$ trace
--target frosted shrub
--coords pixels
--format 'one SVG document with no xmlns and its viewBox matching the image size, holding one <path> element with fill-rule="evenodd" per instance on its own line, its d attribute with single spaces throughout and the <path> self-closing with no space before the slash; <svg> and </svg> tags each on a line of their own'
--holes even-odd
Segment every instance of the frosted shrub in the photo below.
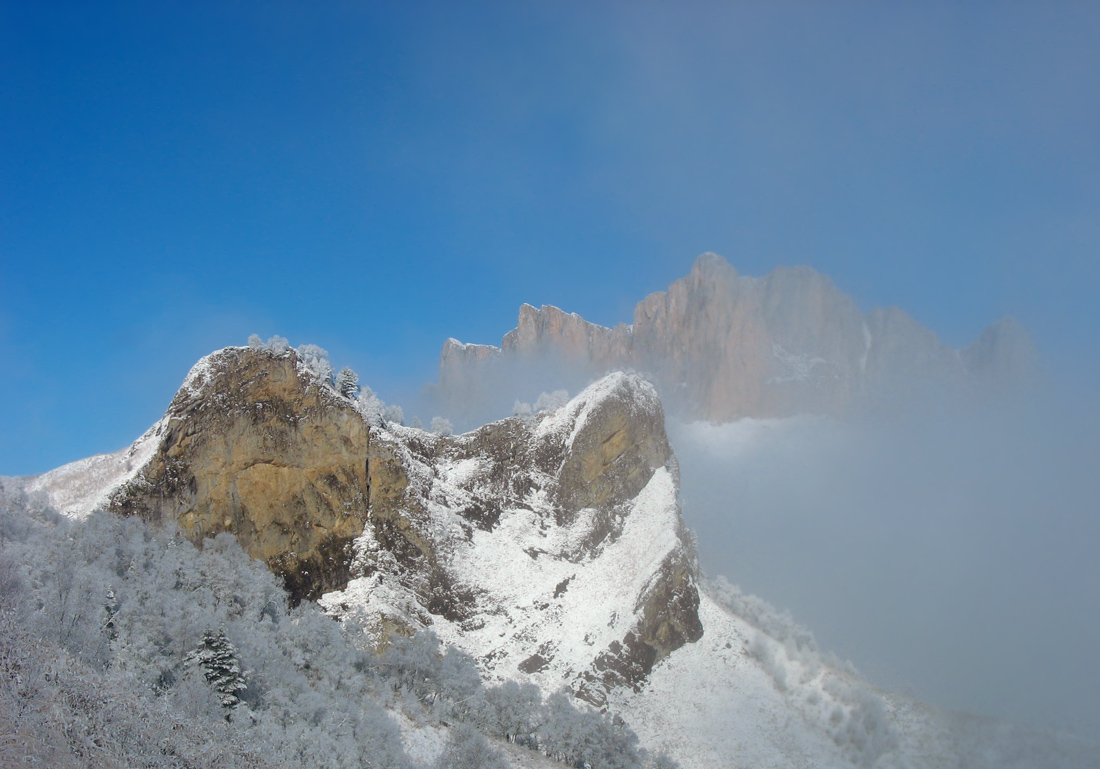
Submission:
<svg viewBox="0 0 1100 769">
<path fill-rule="evenodd" d="M 437 416 L 432 418 L 430 425 L 430 431 L 435 434 L 443 436 L 449 436 L 453 434 L 453 427 L 450 421 L 442 417 Z"/>
<path fill-rule="evenodd" d="M 491 748 L 484 736 L 466 725 L 459 725 L 451 728 L 448 741 L 435 766 L 439 769 L 509 769 L 509 764 L 498 752 Z"/>
<path fill-rule="evenodd" d="M 547 411 L 555 411 L 569 401 L 569 393 L 564 390 L 557 390 L 550 393 L 543 392 L 539 395 L 534 404 L 533 409 L 536 413 Z"/>
<path fill-rule="evenodd" d="M 520 401 L 517 399 L 514 403 L 512 411 L 512 416 L 516 416 L 526 420 L 533 416 L 533 411 L 530 403 Z"/>
<path fill-rule="evenodd" d="M 273 335 L 263 346 L 263 348 L 275 354 L 280 355 L 287 352 L 290 348 L 288 340 L 278 335 Z M 251 345 L 251 337 L 250 342 Z"/>
<path fill-rule="evenodd" d="M 334 375 L 334 369 L 328 358 L 328 352 L 319 346 L 311 344 L 303 344 L 297 348 L 298 355 L 303 364 L 315 377 L 324 382 L 331 382 Z"/>
<path fill-rule="evenodd" d="M 727 608 L 757 628 L 746 650 L 773 680 L 778 689 L 803 704 L 808 713 L 855 762 L 863 766 L 872 766 L 880 755 L 896 747 L 897 737 L 888 719 L 883 701 L 862 682 L 826 669 L 812 633 L 796 624 L 788 612 L 781 612 L 756 596 L 746 594 L 720 576 L 709 584 L 711 593 Z M 850 665 L 842 665 L 830 655 L 827 663 L 843 673 L 854 672 Z"/>
<path fill-rule="evenodd" d="M 719 602 L 735 614 L 792 650 L 792 657 L 808 653 L 818 655 L 818 649 L 813 633 L 797 624 L 789 612 L 779 610 L 764 600 L 754 595 L 743 593 L 739 586 L 731 584 L 724 576 L 720 575 L 709 584 L 712 593 Z"/>
<path fill-rule="evenodd" d="M 387 405 L 383 416 L 386 422 L 399 425 L 402 425 L 404 420 L 403 410 L 401 406 L 397 405 Z"/>
<path fill-rule="evenodd" d="M 482 725 L 489 734 L 505 738 L 512 743 L 531 744 L 540 725 L 540 709 L 543 702 L 538 687 L 531 683 L 520 684 L 514 681 L 508 681 L 500 685 L 489 689 L 485 693 L 485 706 L 480 716 Z"/>
<path fill-rule="evenodd" d="M 757 631 L 750 642 L 747 649 L 750 655 L 759 661 L 764 670 L 773 680 L 780 691 L 787 691 L 788 687 L 787 679 L 788 675 L 788 669 L 785 663 L 785 659 L 777 653 L 776 645 L 764 633 Z"/>
<path fill-rule="evenodd" d="M 356 403 L 356 407 L 369 425 L 377 427 L 382 425 L 383 421 L 383 417 L 386 407 L 384 403 L 369 387 L 365 385 L 361 387 Z"/>
</svg>

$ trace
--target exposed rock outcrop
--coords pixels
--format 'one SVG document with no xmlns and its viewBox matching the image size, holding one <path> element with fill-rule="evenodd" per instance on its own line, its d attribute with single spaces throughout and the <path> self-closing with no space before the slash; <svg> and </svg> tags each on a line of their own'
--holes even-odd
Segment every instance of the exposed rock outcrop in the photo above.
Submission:
<svg viewBox="0 0 1100 769">
<path fill-rule="evenodd" d="M 208 356 L 195 366 L 159 424 L 141 440 L 142 465 L 108 492 L 95 490 L 116 513 L 176 524 L 196 545 L 221 532 L 233 533 L 247 553 L 266 562 L 298 600 L 317 599 L 335 616 L 356 618 L 383 645 L 391 635 L 427 628 L 476 657 L 490 677 L 529 677 L 552 691 L 567 682 L 579 696 L 599 706 L 614 687 L 637 687 L 664 656 L 701 637 L 695 556 L 678 510 L 676 464 L 665 433 L 663 408 L 654 387 L 635 374 L 608 375 L 558 409 L 496 422 L 464 435 L 443 436 L 380 421 L 368 409 L 341 394 L 292 350 L 229 348 Z"/>
<path fill-rule="evenodd" d="M 195 543 L 221 532 L 232 532 L 248 554 L 262 560 L 284 580 L 295 599 L 312 598 L 348 582 L 351 542 L 361 534 L 368 513 L 368 427 L 353 407 L 313 378 L 292 350 L 280 355 L 248 348 L 229 348 L 208 356 L 195 366 L 168 408 L 159 447 L 138 477 L 115 492 L 108 506 L 115 511 L 154 521 L 173 521 Z"/>
<path fill-rule="evenodd" d="M 557 411 L 496 422 L 464 435 L 443 437 L 393 425 L 372 434 L 372 456 L 385 451 L 401 469 L 402 495 L 383 505 L 372 481 L 370 521 L 357 547 L 356 577 L 344 591 L 328 594 L 321 603 L 338 616 L 356 616 L 380 634 L 425 626 L 479 658 L 490 675 L 502 678 L 528 675 L 553 690 L 564 679 L 585 699 L 600 705 L 610 687 L 639 685 L 655 664 L 673 650 L 700 637 L 695 558 L 679 514 L 674 460 L 665 435 L 663 411 L 653 387 L 636 376 L 618 373 L 600 380 Z"/>
<path fill-rule="evenodd" d="M 607 329 L 552 307 L 521 306 L 517 327 L 505 335 L 499 348 L 447 340 L 440 363 L 438 394 L 455 414 L 488 407 L 490 399 L 511 385 L 517 398 L 526 381 L 519 373 L 536 367 L 543 389 L 575 383 L 614 369 L 641 370 L 659 386 L 664 401 L 685 417 L 724 421 L 744 416 L 766 417 L 808 412 L 837 414 L 871 400 L 924 392 L 1003 391 L 1034 380 L 1038 365 L 1033 343 L 1019 323 L 1008 318 L 990 327 L 974 345 L 961 353 L 941 343 L 938 338 L 897 307 L 875 309 L 866 315 L 826 277 L 808 267 L 778 268 L 764 278 L 743 277 L 720 256 L 706 253 L 697 260 L 689 275 L 638 303 L 632 324 Z"/>
</svg>

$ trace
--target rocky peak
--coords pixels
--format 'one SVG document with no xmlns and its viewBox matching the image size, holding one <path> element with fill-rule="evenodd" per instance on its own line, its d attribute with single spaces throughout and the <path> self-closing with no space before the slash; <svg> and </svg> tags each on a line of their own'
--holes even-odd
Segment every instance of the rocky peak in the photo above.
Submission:
<svg viewBox="0 0 1100 769">
<path fill-rule="evenodd" d="M 393 425 L 372 435 L 370 517 L 357 549 L 355 576 L 344 591 L 328 594 L 322 603 L 337 615 L 358 617 L 380 635 L 424 626 L 481 659 L 491 677 L 532 677 L 551 691 L 565 681 L 587 700 L 599 705 L 611 687 L 639 685 L 655 663 L 676 648 L 701 636 L 695 561 L 678 511 L 675 463 L 665 435 L 663 410 L 652 386 L 635 375 L 616 373 L 595 383 L 561 408 L 530 417 L 505 419 L 463 435 L 443 437 Z M 383 453 L 390 490 L 383 503 L 375 477 Z"/>
<path fill-rule="evenodd" d="M 997 390 L 1003 390 L 1030 384 L 1037 378 L 1040 367 L 1038 354 L 1033 341 L 1023 326 L 1014 317 L 1006 316 L 986 329 L 974 343 L 963 351 L 962 355 L 968 370 L 988 387 Z"/>
<path fill-rule="evenodd" d="M 876 308 L 866 315 L 825 276 L 808 267 L 779 267 L 763 278 L 742 277 L 724 258 L 708 252 L 697 259 L 688 275 L 636 304 L 632 326 L 602 327 L 553 307 L 521 307 L 518 323 L 490 357 L 446 346 L 441 360 L 438 393 L 451 409 L 474 403 L 484 408 L 501 389 L 514 388 L 510 398 L 528 397 L 525 380 L 512 373 L 544 363 L 539 381 L 543 389 L 552 389 L 619 369 L 643 371 L 656 383 L 666 404 L 684 418 L 726 421 L 745 416 L 766 417 L 808 412 L 840 414 L 869 401 L 897 401 L 899 392 L 914 394 L 930 391 L 959 393 L 1010 388 L 1033 380 L 1037 362 L 1032 343 L 1018 323 L 995 323 L 964 353 L 951 349 L 899 308 Z"/>
<path fill-rule="evenodd" d="M 248 554 L 264 561 L 285 580 L 294 598 L 314 598 L 347 582 L 350 546 L 362 530 L 367 514 L 369 489 L 367 475 L 369 436 L 367 426 L 352 405 L 311 372 L 291 349 L 281 353 L 249 348 L 227 348 L 204 358 L 192 370 L 167 410 L 159 447 L 137 477 L 115 492 L 108 506 L 115 511 L 154 521 L 174 521 L 196 544 L 223 531 L 233 533 Z"/>
<path fill-rule="evenodd" d="M 295 600 L 317 599 L 336 617 L 355 617 L 383 645 L 391 635 L 427 628 L 476 657 L 491 678 L 529 677 L 551 692 L 566 683 L 589 702 L 600 705 L 612 688 L 639 686 L 659 659 L 701 636 L 695 557 L 678 510 L 676 465 L 665 433 L 663 408 L 652 385 L 633 374 L 616 373 L 599 380 L 559 409 L 494 422 L 464 435 L 442 436 L 395 424 L 372 422 L 294 351 L 228 347 L 197 363 L 143 449 L 144 465 L 109 496 L 114 512 L 177 525 L 196 545 L 221 532 L 233 533 L 246 551 L 283 577 Z"/>
</svg>

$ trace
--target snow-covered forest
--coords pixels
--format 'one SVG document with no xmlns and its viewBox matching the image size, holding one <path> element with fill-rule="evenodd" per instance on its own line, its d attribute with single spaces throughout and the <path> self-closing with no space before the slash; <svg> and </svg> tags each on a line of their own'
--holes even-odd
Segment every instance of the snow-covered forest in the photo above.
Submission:
<svg viewBox="0 0 1100 769">
<path fill-rule="evenodd" d="M 175 531 L 99 512 L 80 522 L 58 515 L 41 500 L 0 483 L 0 764 L 59 767 L 424 767 L 469 769 L 507 766 L 499 751 L 510 744 L 574 767 L 673 767 L 669 759 L 645 755 L 629 726 L 559 693 L 546 697 L 532 684 L 485 685 L 470 657 L 423 632 L 382 645 L 351 622 L 337 623 L 308 601 L 291 608 L 280 584 L 264 565 L 244 554 L 233 537 L 223 533 L 198 550 Z M 437 750 L 416 750 L 426 735 L 435 736 Z"/>
</svg>

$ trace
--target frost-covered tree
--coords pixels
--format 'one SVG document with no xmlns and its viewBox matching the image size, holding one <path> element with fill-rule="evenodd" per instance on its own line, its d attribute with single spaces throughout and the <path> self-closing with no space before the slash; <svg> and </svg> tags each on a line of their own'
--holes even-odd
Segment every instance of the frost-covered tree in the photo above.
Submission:
<svg viewBox="0 0 1100 769">
<path fill-rule="evenodd" d="M 240 693 L 246 689 L 247 685 L 241 670 L 236 650 L 226 636 L 224 630 L 214 631 L 208 630 L 203 637 L 201 646 L 187 655 L 186 661 L 201 668 L 207 681 L 217 693 L 222 706 L 227 709 L 232 709 L 240 705 Z"/>
<path fill-rule="evenodd" d="M 248 347 L 255 349 L 259 349 L 263 347 L 263 342 L 261 338 L 258 334 L 251 334 L 248 339 Z"/>
<path fill-rule="evenodd" d="M 359 393 L 358 376 L 351 368 L 344 366 L 337 375 L 335 382 L 337 390 L 345 397 L 351 399 L 355 399 Z"/>
<path fill-rule="evenodd" d="M 512 416 L 517 416 L 523 419 L 529 419 L 533 414 L 531 403 L 524 402 L 517 399 L 514 403 L 512 412 Z"/>
<path fill-rule="evenodd" d="M 320 380 L 326 382 L 331 382 L 334 374 L 334 369 L 328 358 L 328 351 L 314 344 L 302 344 L 297 349 L 298 356 L 305 366 Z"/>
<path fill-rule="evenodd" d="M 442 417 L 437 416 L 432 418 L 430 425 L 431 432 L 443 436 L 448 436 L 453 434 L 453 427 L 450 421 Z"/>
<path fill-rule="evenodd" d="M 546 411 L 555 411 L 569 401 L 569 395 L 567 391 L 563 390 L 557 390 L 551 393 L 544 392 L 539 395 L 534 404 L 533 409 L 536 413 Z"/>
<path fill-rule="evenodd" d="M 278 355 L 281 355 L 290 349 L 289 342 L 287 339 L 278 335 L 274 335 L 262 346 L 267 350 Z"/>
<path fill-rule="evenodd" d="M 175 530 L 99 512 L 79 522 L 56 515 L 19 491 L 13 495 L 0 481 L 0 730 L 14 723 L 36 751 L 11 761 L 6 749 L 15 744 L 0 739 L 0 766 L 27 764 L 56 767 L 120 766 L 207 769 L 260 766 L 409 769 L 397 725 L 387 713 L 384 699 L 393 691 L 370 664 L 374 657 L 357 638 L 307 602 L 291 609 L 278 580 L 259 562 L 247 557 L 231 534 L 217 535 L 198 550 Z M 221 626 L 237 651 L 236 661 L 248 660 L 247 688 L 229 687 L 247 708 L 248 717 L 227 720 L 221 692 L 207 680 L 207 669 L 194 659 L 208 647 L 202 628 Z M 33 672 L 48 669 L 60 673 L 46 677 Z"/>
<path fill-rule="evenodd" d="M 679 763 L 674 760 L 662 752 L 656 756 L 653 761 L 653 769 L 681 769 Z"/>
<path fill-rule="evenodd" d="M 381 426 L 383 421 L 383 417 L 386 407 L 385 403 L 367 386 L 363 385 L 361 388 L 358 396 L 356 400 L 356 408 L 363 416 L 367 423 L 373 426 Z"/>
<path fill-rule="evenodd" d="M 451 728 L 448 740 L 435 765 L 439 769 L 508 769 L 509 763 L 495 750 L 490 745 L 483 735 L 466 725 L 459 725 Z"/>
<path fill-rule="evenodd" d="M 423 429 L 423 424 L 418 416 L 414 416 L 410 422 L 410 427 L 417 429 Z"/>
<path fill-rule="evenodd" d="M 637 747 L 638 738 L 633 732 L 607 715 L 574 707 L 566 690 L 547 697 L 544 709 L 543 722 L 539 730 L 539 741 L 543 752 L 557 760 L 576 766 L 587 766 L 596 769 L 633 769 L 641 764 L 641 756 Z"/>
<path fill-rule="evenodd" d="M 384 420 L 389 423 L 401 425 L 404 419 L 402 407 L 392 404 L 387 406 L 384 412 Z"/>
<path fill-rule="evenodd" d="M 507 681 L 501 685 L 490 688 L 485 692 L 485 706 L 480 719 L 484 728 L 492 735 L 503 737 L 510 742 L 530 744 L 541 723 L 541 714 L 542 698 L 538 687 L 530 683 L 521 684 L 514 681 Z"/>
</svg>

